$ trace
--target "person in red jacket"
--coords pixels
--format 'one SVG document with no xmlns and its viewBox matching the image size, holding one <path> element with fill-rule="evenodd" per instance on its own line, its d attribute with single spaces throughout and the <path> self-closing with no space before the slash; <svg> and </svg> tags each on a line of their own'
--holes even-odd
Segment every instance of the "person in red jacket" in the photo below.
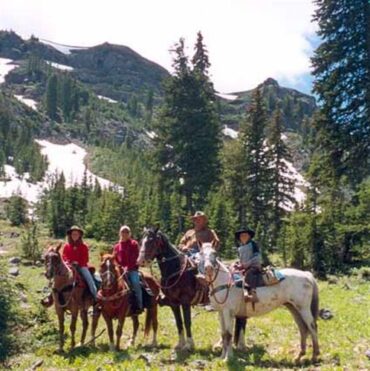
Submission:
<svg viewBox="0 0 370 371">
<path fill-rule="evenodd" d="M 89 290 L 96 301 L 97 293 L 97 289 L 93 278 L 88 268 L 89 254 L 87 245 L 83 242 L 82 238 L 84 233 L 82 229 L 77 226 L 72 226 L 67 232 L 68 243 L 65 244 L 63 250 L 62 258 L 65 263 L 70 266 L 75 266 L 84 279 L 88 286 Z"/>
<path fill-rule="evenodd" d="M 142 289 L 140 283 L 140 279 L 138 269 L 137 261 L 139 254 L 139 247 L 138 242 L 131 237 L 131 231 L 128 225 L 124 225 L 120 228 L 119 237 L 119 242 L 115 245 L 113 249 L 113 253 L 119 265 L 121 265 L 127 272 L 127 276 L 130 283 L 135 293 L 137 301 L 138 311 L 142 311 L 143 307 Z"/>
</svg>

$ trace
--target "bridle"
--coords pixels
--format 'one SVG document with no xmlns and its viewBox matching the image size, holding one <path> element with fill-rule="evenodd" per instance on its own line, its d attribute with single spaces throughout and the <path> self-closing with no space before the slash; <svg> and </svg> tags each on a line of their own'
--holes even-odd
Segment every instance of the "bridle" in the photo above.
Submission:
<svg viewBox="0 0 370 371">
<path fill-rule="evenodd" d="M 71 291 L 67 301 L 62 305 L 58 300 L 58 307 L 64 308 L 68 306 L 71 301 L 75 289 L 77 285 L 77 281 L 76 274 L 75 270 L 72 270 L 68 265 L 64 264 L 60 255 L 58 251 L 51 250 L 47 252 L 45 257 L 47 272 L 46 270 L 47 275 L 46 276 L 49 280 L 49 287 L 52 287 L 52 291 L 59 294 L 62 294 L 66 292 Z M 73 278 L 73 282 L 59 289 L 55 288 L 55 276 L 67 276 Z M 54 265 L 56 264 L 53 258 L 56 258 L 60 261 L 57 267 Z M 66 273 L 63 274 L 61 267 L 63 267 L 66 269 Z M 53 284 L 53 279 L 54 281 L 54 287 Z"/>
<path fill-rule="evenodd" d="M 117 278 L 117 271 L 113 262 L 112 264 L 111 258 L 106 258 L 103 262 L 101 266 L 106 265 L 108 266 L 105 272 L 99 272 L 102 279 L 102 288 L 97 295 L 98 299 L 104 302 L 109 301 L 114 301 L 121 298 L 129 291 L 124 282 L 123 277 L 127 273 L 125 269 Z M 118 284 L 121 279 L 123 282 L 123 286 L 122 290 L 116 292 L 111 295 L 103 295 L 103 290 L 109 290 L 113 288 L 115 284 Z M 105 281 L 110 280 L 112 283 L 108 285 L 105 285 Z M 110 268 L 113 267 L 114 271 Z M 121 303 L 118 304 L 121 305 Z"/>
<path fill-rule="evenodd" d="M 234 283 L 234 281 L 231 273 L 227 270 L 228 275 L 229 279 L 227 284 L 223 284 L 216 287 L 213 285 L 216 280 L 221 269 L 221 263 L 215 255 L 213 259 L 209 259 L 212 269 L 217 271 L 216 272 L 213 277 L 210 281 L 206 279 L 207 285 L 208 283 L 210 290 L 211 288 L 209 295 L 212 296 L 217 304 L 222 305 L 226 302 L 229 296 L 230 290 Z M 225 289 L 227 290 L 225 296 L 224 300 L 220 301 L 217 298 L 215 294 Z M 207 277 L 207 275 L 204 276 Z"/>
<path fill-rule="evenodd" d="M 151 273 L 153 277 L 155 276 L 152 267 L 153 261 L 156 256 L 159 265 L 163 265 L 173 260 L 177 259 L 181 259 L 181 255 L 185 257 L 185 261 L 181 269 L 173 273 L 168 277 L 166 279 L 167 282 L 172 278 L 178 275 L 178 278 L 171 285 L 165 286 L 159 283 L 160 288 L 163 290 L 167 290 L 172 288 L 176 286 L 180 281 L 183 275 L 188 267 L 188 257 L 185 255 L 180 253 L 170 257 L 166 257 L 158 258 L 159 254 L 163 253 L 164 242 L 161 236 L 156 233 L 158 232 L 150 231 L 149 230 L 149 234 L 153 234 L 155 240 L 152 248 L 156 248 L 156 252 L 153 257 L 154 258 L 148 259 L 147 256 L 147 249 L 143 244 L 140 250 L 144 250 L 144 260 L 150 263 L 150 267 Z M 159 282 L 162 280 L 156 280 Z"/>
</svg>

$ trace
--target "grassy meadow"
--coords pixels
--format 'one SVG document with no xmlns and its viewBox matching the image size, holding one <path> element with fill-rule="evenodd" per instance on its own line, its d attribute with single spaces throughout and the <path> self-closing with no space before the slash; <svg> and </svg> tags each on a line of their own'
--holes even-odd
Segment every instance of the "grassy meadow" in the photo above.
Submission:
<svg viewBox="0 0 370 371">
<path fill-rule="evenodd" d="M 336 277 L 324 282 L 320 282 L 320 307 L 332 310 L 333 318 L 329 320 L 319 320 L 319 338 L 321 349 L 321 361 L 315 365 L 310 362 L 311 348 L 309 348 L 307 356 L 298 364 L 294 360 L 299 350 L 299 335 L 298 330 L 288 311 L 281 309 L 263 317 L 251 319 L 248 324 L 246 338 L 248 351 L 244 353 L 236 352 L 233 360 L 228 363 L 223 362 L 219 359 L 220 353 L 212 351 L 212 345 L 219 339 L 219 327 L 216 312 L 208 312 L 201 307 L 194 308 L 192 312 L 193 320 L 193 333 L 196 349 L 192 354 L 176 354 L 172 349 L 177 341 L 177 334 L 174 318 L 168 308 L 159 308 L 159 325 L 158 348 L 152 349 L 144 344 L 142 326 L 144 315 L 140 320 L 141 324 L 136 346 L 127 350 L 125 346 L 131 334 L 131 318 L 126 321 L 122 343 L 125 349 L 119 352 L 109 351 L 106 331 L 96 341 L 96 348 L 88 346 L 69 351 L 69 339 L 68 334 L 64 354 L 57 354 L 58 340 L 58 331 L 56 318 L 53 307 L 45 311 L 38 303 L 44 294 L 42 290 L 47 285 L 43 266 L 37 266 L 20 264 L 20 276 L 11 279 L 18 293 L 23 292 L 26 297 L 18 306 L 19 324 L 13 335 L 17 338 L 18 348 L 1 368 L 19 370 L 33 369 L 44 370 L 226 370 L 254 370 L 295 369 L 316 370 L 370 370 L 370 362 L 365 353 L 370 347 L 370 280 L 364 273 L 366 269 L 355 271 L 350 276 Z M 7 237 L 7 231 L 19 231 L 0 220 L 0 229 L 5 235 L 0 236 L 3 252 L 0 257 L 6 264 L 9 256 L 20 256 L 19 239 Z M 87 241 L 91 246 L 92 261 L 97 263 L 100 251 L 109 247 L 92 241 Z M 45 233 L 41 239 L 45 246 L 49 242 Z M 105 328 L 105 322 L 101 319 L 98 332 Z M 69 333 L 69 318 L 67 315 L 66 326 L 66 333 Z M 78 322 L 78 334 L 80 329 L 80 322 Z"/>
</svg>

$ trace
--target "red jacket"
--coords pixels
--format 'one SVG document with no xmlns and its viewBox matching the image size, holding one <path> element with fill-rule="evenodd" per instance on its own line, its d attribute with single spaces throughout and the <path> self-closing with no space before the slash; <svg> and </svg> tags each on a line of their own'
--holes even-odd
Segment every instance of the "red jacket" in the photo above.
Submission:
<svg viewBox="0 0 370 371">
<path fill-rule="evenodd" d="M 121 241 L 114 246 L 113 252 L 116 257 L 117 261 L 120 265 L 128 270 L 138 270 L 137 260 L 139 255 L 139 247 L 137 241 L 133 239 L 129 239 L 129 240 L 125 242 Z"/>
<path fill-rule="evenodd" d="M 80 243 L 76 245 L 72 245 L 68 243 L 66 243 L 63 249 L 63 253 L 62 257 L 64 262 L 70 265 L 74 262 L 78 263 L 80 267 L 87 267 L 87 265 L 89 258 L 88 247 L 84 243 Z"/>
</svg>

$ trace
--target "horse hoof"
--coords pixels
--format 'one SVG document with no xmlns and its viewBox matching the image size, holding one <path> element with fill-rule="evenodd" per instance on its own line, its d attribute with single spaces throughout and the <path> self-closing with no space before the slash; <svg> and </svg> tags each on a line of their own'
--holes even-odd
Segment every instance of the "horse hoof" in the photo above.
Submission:
<svg viewBox="0 0 370 371">
<path fill-rule="evenodd" d="M 236 348 L 237 351 L 242 352 L 247 352 L 248 348 L 247 349 L 246 345 L 238 345 Z"/>
<path fill-rule="evenodd" d="M 109 346 L 109 350 L 113 352 L 113 350 L 114 352 L 116 348 L 115 348 L 114 344 L 110 344 Z"/>
<path fill-rule="evenodd" d="M 158 345 L 157 341 L 153 341 L 152 344 L 151 342 L 149 346 L 153 348 L 159 347 L 158 346 Z"/>
</svg>

